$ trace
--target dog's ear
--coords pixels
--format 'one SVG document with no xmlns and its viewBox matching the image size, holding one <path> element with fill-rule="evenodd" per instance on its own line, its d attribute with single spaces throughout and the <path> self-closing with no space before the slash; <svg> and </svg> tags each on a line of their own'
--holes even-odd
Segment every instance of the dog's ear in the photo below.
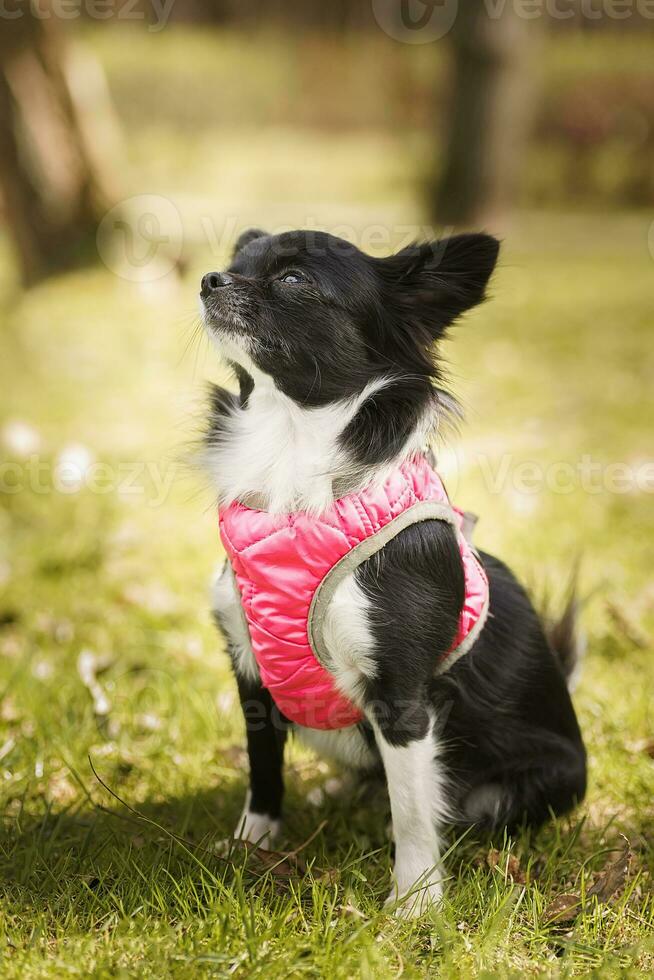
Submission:
<svg viewBox="0 0 654 980">
<path fill-rule="evenodd" d="M 495 267 L 500 247 L 498 240 L 488 234 L 460 234 L 434 242 L 411 245 L 395 255 L 380 261 L 378 268 L 382 277 L 388 302 L 406 327 L 417 329 L 425 340 L 432 341 L 439 338 L 450 324 L 460 315 L 478 304 L 484 299 L 487 284 Z"/>
<path fill-rule="evenodd" d="M 238 255 L 240 251 L 253 241 L 259 238 L 267 237 L 267 233 L 261 229 L 251 228 L 241 233 L 235 244 L 232 256 L 233 259 Z"/>
</svg>

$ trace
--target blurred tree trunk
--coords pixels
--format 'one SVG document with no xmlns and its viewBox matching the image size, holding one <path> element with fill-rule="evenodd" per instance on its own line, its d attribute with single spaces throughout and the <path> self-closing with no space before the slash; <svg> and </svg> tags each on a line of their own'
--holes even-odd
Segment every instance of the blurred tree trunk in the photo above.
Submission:
<svg viewBox="0 0 654 980">
<path fill-rule="evenodd" d="M 534 21 L 518 16 L 515 3 L 496 4 L 494 8 L 477 0 L 460 0 L 456 19 L 450 35 L 453 62 L 451 94 L 447 114 L 442 168 L 430 186 L 432 216 L 436 221 L 450 225 L 469 225 L 499 220 L 513 201 L 529 124 L 532 93 L 530 65 L 533 60 L 532 45 L 536 28 Z"/>
<path fill-rule="evenodd" d="M 52 272 L 75 264 L 87 255 L 98 224 L 112 197 L 105 176 L 100 172 L 97 119 L 88 126 L 93 114 L 92 93 L 98 91 L 98 73 L 94 64 L 82 66 L 82 79 L 75 77 L 56 24 L 56 17 L 32 16 L 27 5 L 13 0 L 13 10 L 21 10 L 21 16 L 7 21 L 0 36 L 0 185 L 4 214 L 17 250 L 24 282 L 30 284 Z M 4 9 L 12 13 L 12 3 L 5 0 Z"/>
</svg>

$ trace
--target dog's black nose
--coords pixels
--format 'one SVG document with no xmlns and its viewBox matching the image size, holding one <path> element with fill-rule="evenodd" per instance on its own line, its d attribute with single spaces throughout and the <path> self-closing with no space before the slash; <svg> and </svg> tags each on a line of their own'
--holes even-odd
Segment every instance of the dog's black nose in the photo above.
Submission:
<svg viewBox="0 0 654 980">
<path fill-rule="evenodd" d="M 206 299 L 216 290 L 231 284 L 232 278 L 226 274 L 218 272 L 211 272 L 204 275 L 201 281 L 201 288 L 200 293 L 202 298 Z"/>
</svg>

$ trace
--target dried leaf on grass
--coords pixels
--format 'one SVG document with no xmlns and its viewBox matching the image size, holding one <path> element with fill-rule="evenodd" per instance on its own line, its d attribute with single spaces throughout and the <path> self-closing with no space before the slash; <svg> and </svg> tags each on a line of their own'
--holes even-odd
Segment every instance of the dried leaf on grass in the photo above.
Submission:
<svg viewBox="0 0 654 980">
<path fill-rule="evenodd" d="M 165 839 L 174 840 L 197 859 L 197 852 L 203 851 L 210 854 L 224 864 L 234 865 L 233 856 L 239 852 L 243 853 L 247 861 L 247 870 L 256 875 L 269 874 L 277 880 L 283 882 L 301 877 L 307 872 L 307 865 L 299 855 L 322 831 L 327 824 L 326 820 L 322 821 L 305 841 L 299 847 L 287 852 L 270 851 L 247 842 L 236 839 L 229 842 L 226 855 L 217 854 L 215 849 L 211 851 L 167 829 L 156 821 L 148 817 L 122 799 L 99 775 L 89 755 L 91 770 L 98 783 L 118 802 L 144 826 L 148 825 L 163 833 Z M 338 875 L 337 869 L 321 869 L 314 873 L 319 880 L 335 881 Z M 114 816 L 111 811 L 99 808 Z"/>
<path fill-rule="evenodd" d="M 548 906 L 545 912 L 545 923 L 548 925 L 557 925 L 571 922 L 575 920 L 582 908 L 582 902 L 579 896 L 572 894 L 563 894 L 556 897 Z"/>
<path fill-rule="evenodd" d="M 573 922 L 582 911 L 592 905 L 593 899 L 606 904 L 617 895 L 623 888 L 627 877 L 632 856 L 631 843 L 623 837 L 624 843 L 616 858 L 607 862 L 603 869 L 596 875 L 593 883 L 583 898 L 580 894 L 567 893 L 559 895 L 550 903 L 545 911 L 544 920 L 547 925 L 558 925 Z"/>
<path fill-rule="evenodd" d="M 589 897 L 596 896 L 600 902 L 607 902 L 623 889 L 628 873 L 631 860 L 633 856 L 630 843 L 627 839 L 623 837 L 624 843 L 617 859 L 607 864 L 597 877 L 587 894 Z"/>
<path fill-rule="evenodd" d="M 243 853 L 247 856 L 248 864 L 251 870 L 257 870 L 261 873 L 271 872 L 275 877 L 289 879 L 304 875 L 307 871 L 306 862 L 295 852 L 279 852 L 266 849 L 241 840 L 236 839 L 230 842 L 230 855 L 235 858 L 239 853 Z"/>
<path fill-rule="evenodd" d="M 322 831 L 328 822 L 324 819 L 303 843 L 293 850 L 285 852 L 273 851 L 236 839 L 230 841 L 231 855 L 236 851 L 244 851 L 247 857 L 249 869 L 259 874 L 270 873 L 274 878 L 283 880 L 296 879 L 305 875 L 308 869 L 306 863 L 300 854 Z M 337 881 L 338 875 L 338 870 L 334 868 L 314 870 L 315 879 L 331 882 Z"/>
<path fill-rule="evenodd" d="M 509 854 L 504 858 L 502 852 L 495 848 L 491 848 L 488 852 L 485 858 L 485 862 L 488 867 L 492 869 L 497 869 L 503 876 L 506 881 L 510 877 L 515 883 L 524 884 L 526 880 L 525 875 L 521 867 L 519 858 L 514 854 Z"/>
</svg>

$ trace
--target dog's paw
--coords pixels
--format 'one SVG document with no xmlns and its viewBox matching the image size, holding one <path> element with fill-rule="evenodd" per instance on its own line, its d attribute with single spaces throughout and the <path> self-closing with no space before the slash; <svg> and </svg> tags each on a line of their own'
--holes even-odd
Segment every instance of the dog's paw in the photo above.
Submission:
<svg viewBox="0 0 654 980">
<path fill-rule="evenodd" d="M 235 829 L 234 838 L 239 839 L 269 850 L 279 834 L 281 827 L 281 821 L 273 818 L 266 814 L 254 813 L 246 808 L 243 812 Z"/>
<path fill-rule="evenodd" d="M 408 919 L 418 918 L 431 909 L 439 905 L 443 895 L 442 872 L 438 868 L 428 871 L 411 885 L 395 883 L 385 903 L 385 908 L 397 918 Z"/>
</svg>

